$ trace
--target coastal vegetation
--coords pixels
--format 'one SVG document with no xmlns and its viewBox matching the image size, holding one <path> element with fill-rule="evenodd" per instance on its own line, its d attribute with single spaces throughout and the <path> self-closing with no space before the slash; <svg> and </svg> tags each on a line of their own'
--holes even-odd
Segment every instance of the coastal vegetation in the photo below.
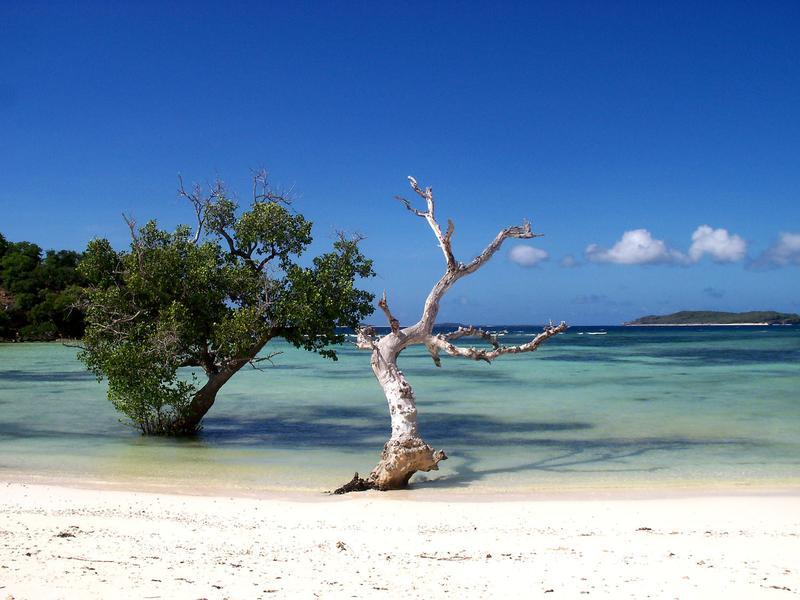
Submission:
<svg viewBox="0 0 800 600">
<path fill-rule="evenodd" d="M 520 345 L 510 346 L 500 345 L 496 336 L 485 330 L 473 327 L 461 327 L 449 333 L 433 334 L 440 302 L 449 289 L 460 279 L 475 272 L 488 262 L 508 238 L 531 239 L 542 235 L 533 233 L 529 222 L 502 229 L 477 257 L 467 263 L 458 262 L 453 253 L 451 241 L 455 225 L 449 220 L 444 233 L 435 217 L 435 204 L 432 188 L 422 189 L 413 177 L 408 177 L 412 190 L 425 201 L 425 210 L 416 209 L 409 200 L 398 198 L 411 213 L 426 220 L 432 230 L 445 259 L 445 272 L 434 285 L 424 304 L 419 322 L 403 328 L 390 310 L 385 292 L 379 303 L 391 330 L 386 335 L 378 337 L 374 328 L 361 328 L 358 333 L 357 348 L 372 351 L 371 364 L 373 372 L 387 399 L 391 420 L 391 436 L 384 446 L 380 461 L 367 478 L 360 478 L 357 472 L 351 481 L 338 489 L 336 493 L 374 489 L 387 490 L 404 488 L 413 474 L 419 471 L 437 470 L 439 462 L 448 458 L 443 450 L 436 451 L 419 434 L 416 403 L 412 387 L 396 363 L 400 354 L 411 345 L 425 345 L 435 365 L 441 367 L 440 353 L 488 363 L 503 355 L 534 351 L 547 339 L 567 329 L 566 323 L 562 322 L 557 326 L 550 325 L 532 339 Z M 456 346 L 453 341 L 471 336 L 488 342 L 488 346 L 481 348 Z"/>
<path fill-rule="evenodd" d="M 77 269 L 81 254 L 68 250 L 49 250 L 45 252 L 37 244 L 27 241 L 11 242 L 0 233 L 0 340 L 33 341 L 46 341 L 62 338 L 79 338 L 83 332 L 83 314 L 73 306 L 79 295 L 83 280 Z"/>
<path fill-rule="evenodd" d="M 254 175 L 252 201 L 243 212 L 219 181 L 206 193 L 199 185 L 187 192 L 181 182 L 180 194 L 194 207 L 196 227 L 182 226 L 171 232 L 160 229 L 154 220 L 141 227 L 127 217 L 131 235 L 130 250 L 117 252 L 105 238 L 91 241 L 79 269 L 88 284 L 80 302 L 86 313 L 86 329 L 80 358 L 93 373 L 108 380 L 108 399 L 145 434 L 183 435 L 196 432 L 222 386 L 243 367 L 272 359 L 272 354 L 257 356 L 270 340 L 280 336 L 295 346 L 336 360 L 336 352 L 329 347 L 345 340 L 337 328 L 355 328 L 372 310 L 372 295 L 355 287 L 358 279 L 373 276 L 372 263 L 361 254 L 357 238 L 338 237 L 331 250 L 312 259 L 307 267 L 298 261 L 312 240 L 310 222 L 291 209 L 289 199 L 271 189 L 264 171 Z"/>
<path fill-rule="evenodd" d="M 708 311 L 682 311 L 667 315 L 648 315 L 624 324 L 629 326 L 642 325 L 725 325 L 748 324 L 777 324 L 781 325 L 800 324 L 800 315 L 770 311 L 754 311 L 734 313 L 730 312 Z"/>
</svg>

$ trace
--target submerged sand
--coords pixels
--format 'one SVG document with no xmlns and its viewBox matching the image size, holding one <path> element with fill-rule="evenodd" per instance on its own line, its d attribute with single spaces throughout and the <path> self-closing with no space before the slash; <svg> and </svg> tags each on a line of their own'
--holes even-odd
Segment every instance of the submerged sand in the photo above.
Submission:
<svg viewBox="0 0 800 600">
<path fill-rule="evenodd" d="M 597 497 L 478 501 L 416 500 L 413 492 L 353 494 L 345 497 L 307 496 L 305 500 L 235 498 L 67 488 L 7 482 L 0 485 L 0 599 L 119 598 L 209 599 L 238 598 L 584 598 L 787 598 L 800 594 L 800 497 L 797 493 L 736 496 Z"/>
</svg>

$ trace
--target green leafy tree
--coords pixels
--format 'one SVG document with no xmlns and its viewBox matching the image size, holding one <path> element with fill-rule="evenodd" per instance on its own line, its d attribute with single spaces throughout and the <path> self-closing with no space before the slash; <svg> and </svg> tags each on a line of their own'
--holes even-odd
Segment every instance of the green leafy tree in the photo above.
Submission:
<svg viewBox="0 0 800 600">
<path fill-rule="evenodd" d="M 28 242 L 18 242 L 10 244 L 0 261 L 0 280 L 7 291 L 16 296 L 26 294 L 30 296 L 23 308 L 30 309 L 36 302 L 36 297 L 39 287 L 35 273 L 41 262 L 41 249 L 38 245 Z"/>
<path fill-rule="evenodd" d="M 43 259 L 41 247 L 29 242 L 10 243 L 0 234 L 0 339 L 51 340 L 61 337 L 81 337 L 83 330 L 83 321 L 81 312 L 73 307 L 79 295 L 80 286 L 83 282 L 77 270 L 81 254 L 71 251 L 47 251 Z"/>
<path fill-rule="evenodd" d="M 371 311 L 372 295 L 356 287 L 357 279 L 373 276 L 372 263 L 361 254 L 357 239 L 337 238 L 331 250 L 304 265 L 297 261 L 311 242 L 311 223 L 291 209 L 287 200 L 270 189 L 264 172 L 254 176 L 253 197 L 248 210 L 241 211 L 219 182 L 206 195 L 198 186 L 188 193 L 181 183 L 181 194 L 193 204 L 197 218 L 197 227 L 180 226 L 173 232 L 164 231 L 152 220 L 139 229 L 130 219 L 131 238 L 130 251 L 116 252 L 105 238 L 91 241 L 79 269 L 89 283 L 81 302 L 87 314 L 82 361 L 100 378 L 108 379 L 108 399 L 144 433 L 178 435 L 196 433 L 222 386 L 243 367 L 272 357 L 258 354 L 272 338 L 283 337 L 295 346 L 336 360 L 336 352 L 330 346 L 344 341 L 337 328 L 355 328 Z"/>
</svg>

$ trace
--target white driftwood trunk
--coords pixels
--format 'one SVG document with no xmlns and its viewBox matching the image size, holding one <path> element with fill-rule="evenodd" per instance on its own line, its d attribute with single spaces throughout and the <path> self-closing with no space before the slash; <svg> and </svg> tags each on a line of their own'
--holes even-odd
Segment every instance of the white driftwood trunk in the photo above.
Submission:
<svg viewBox="0 0 800 600">
<path fill-rule="evenodd" d="M 391 420 L 391 436 L 384 447 L 380 461 L 370 475 L 368 480 L 373 487 L 383 490 L 398 489 L 406 486 L 411 476 L 418 471 L 438 470 L 438 462 L 447 458 L 443 451 L 436 451 L 422 439 L 418 431 L 418 422 L 417 411 L 413 389 L 397 366 L 397 357 L 404 346 L 402 334 L 397 333 L 384 337 L 373 351 L 371 362 L 373 371 L 386 396 Z"/>
<path fill-rule="evenodd" d="M 436 451 L 421 438 L 418 429 L 417 410 L 413 390 L 397 365 L 398 356 L 408 346 L 422 344 L 427 347 L 436 366 L 441 366 L 440 351 L 453 356 L 490 362 L 501 355 L 534 351 L 544 341 L 566 329 L 568 325 L 549 326 L 528 343 L 516 346 L 500 346 L 495 335 L 473 327 L 460 328 L 447 334 L 432 334 L 438 312 L 440 300 L 457 280 L 476 271 L 496 253 L 507 238 L 531 239 L 540 235 L 533 233 L 529 223 L 503 229 L 476 258 L 466 264 L 456 261 L 450 242 L 455 228 L 450 220 L 444 235 L 435 217 L 432 188 L 421 189 L 414 178 L 408 177 L 413 191 L 425 200 L 427 207 L 426 211 L 416 210 L 408 200 L 399 198 L 411 213 L 426 219 L 438 242 L 447 266 L 445 272 L 432 289 L 425 302 L 420 320 L 412 326 L 402 328 L 389 309 L 385 293 L 378 304 L 386 316 L 391 332 L 379 339 L 370 327 L 359 331 L 357 343 L 358 348 L 372 351 L 371 365 L 374 373 L 385 394 L 389 407 L 392 431 L 391 437 L 384 447 L 380 461 L 367 479 L 360 479 L 357 474 L 352 481 L 339 489 L 337 493 L 374 488 L 383 490 L 404 488 L 414 472 L 436 470 L 440 461 L 447 458 L 443 450 Z M 481 348 L 456 346 L 451 342 L 464 337 L 477 337 L 489 342 L 492 346 Z"/>
</svg>

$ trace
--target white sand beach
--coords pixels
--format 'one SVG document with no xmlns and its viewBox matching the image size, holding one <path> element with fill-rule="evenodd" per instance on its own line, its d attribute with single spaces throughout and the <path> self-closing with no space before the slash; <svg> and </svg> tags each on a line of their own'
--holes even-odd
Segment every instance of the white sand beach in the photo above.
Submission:
<svg viewBox="0 0 800 600">
<path fill-rule="evenodd" d="M 788 598 L 800 595 L 800 496 L 795 492 L 681 496 L 660 492 L 657 496 L 587 493 L 581 496 L 554 496 L 516 500 L 479 496 L 473 501 L 449 501 L 445 494 L 385 493 L 371 492 L 340 497 L 308 495 L 257 499 L 85 489 L 9 482 L 0 484 L 0 598 L 20 600 L 95 598 L 201 599 L 248 598 L 676 598 Z"/>
</svg>

